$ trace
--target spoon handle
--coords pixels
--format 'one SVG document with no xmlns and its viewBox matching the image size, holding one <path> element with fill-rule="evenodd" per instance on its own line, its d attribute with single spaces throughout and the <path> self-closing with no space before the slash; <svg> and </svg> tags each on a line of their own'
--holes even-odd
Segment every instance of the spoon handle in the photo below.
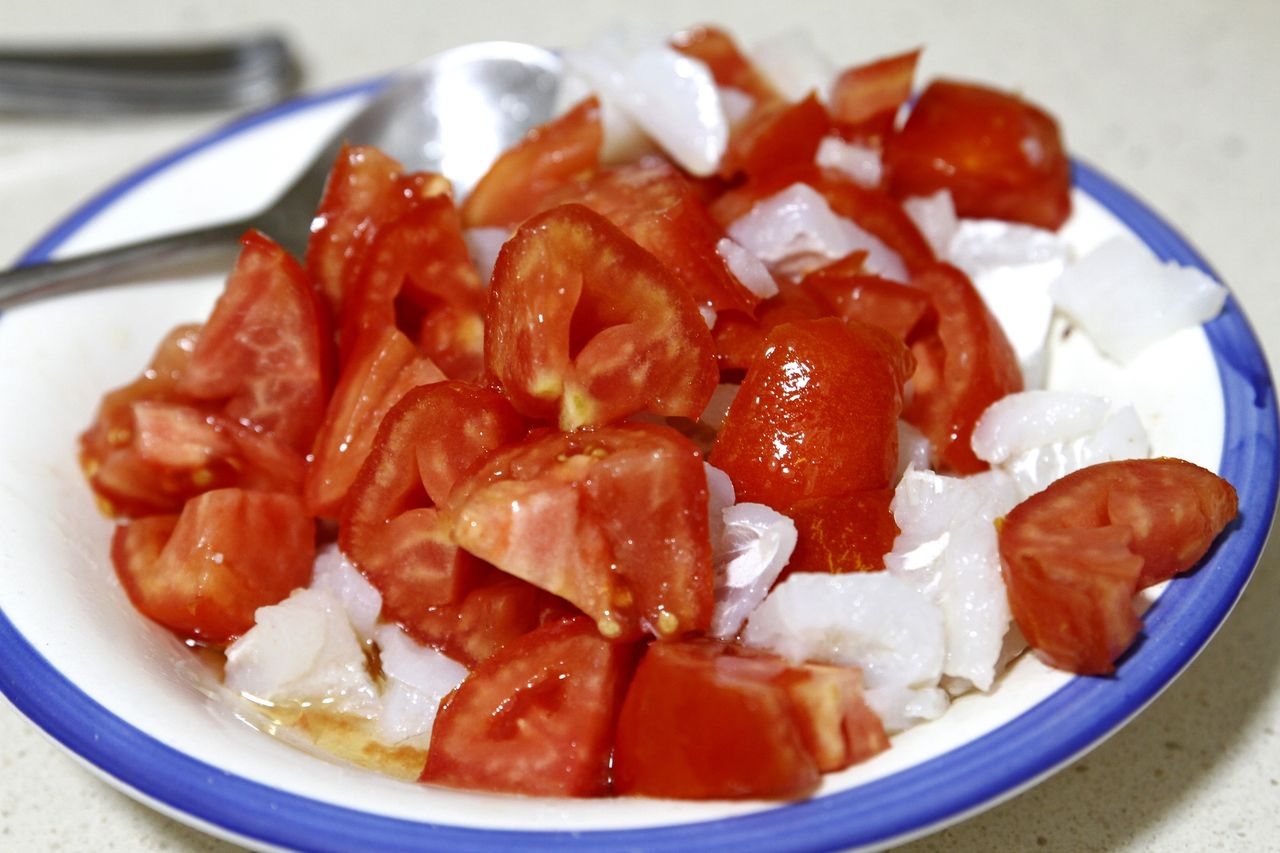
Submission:
<svg viewBox="0 0 1280 853">
<path fill-rule="evenodd" d="M 0 310 L 36 299 L 97 288 L 110 281 L 122 283 L 144 277 L 152 279 L 157 271 L 186 263 L 206 260 L 235 250 L 240 236 L 252 225 L 252 220 L 243 220 L 158 237 L 68 258 L 19 267 L 0 273 Z"/>
</svg>

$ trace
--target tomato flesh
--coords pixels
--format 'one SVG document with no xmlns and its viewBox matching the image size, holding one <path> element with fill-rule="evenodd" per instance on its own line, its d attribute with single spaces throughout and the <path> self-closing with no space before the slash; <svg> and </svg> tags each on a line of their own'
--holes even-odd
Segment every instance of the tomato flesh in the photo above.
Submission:
<svg viewBox="0 0 1280 853">
<path fill-rule="evenodd" d="M 1062 478 L 1013 509 L 999 527 L 999 546 L 1011 610 L 1031 646 L 1052 665 L 1081 674 L 1105 674 L 1114 670 L 1114 661 L 1129 647 L 1142 626 L 1133 608 L 1133 595 L 1144 586 L 1161 581 L 1194 565 L 1237 512 L 1236 495 L 1230 484 L 1210 472 L 1182 460 L 1164 458 L 1106 463 L 1086 468 Z"/>
<path fill-rule="evenodd" d="M 309 583 L 314 559 L 314 525 L 297 496 L 221 488 L 188 500 L 180 515 L 149 516 L 118 527 L 112 542 L 112 560 L 127 595 L 140 612 L 178 634 L 211 643 L 225 643 L 252 627 L 256 609 L 282 601 L 292 590 Z"/>
<path fill-rule="evenodd" d="M 524 139 L 503 153 L 476 185 L 463 205 L 462 214 L 466 227 L 514 227 L 544 207 L 548 199 L 563 188 L 588 177 L 598 168 L 604 134 L 598 98 L 589 97 L 559 118 L 531 130 Z"/>
<path fill-rule="evenodd" d="M 779 99 L 778 93 L 741 51 L 728 33 L 716 27 L 703 25 L 679 32 L 670 41 L 674 49 L 707 65 L 717 85 L 736 89 L 750 95 L 759 105 Z"/>
<path fill-rule="evenodd" d="M 832 314 L 846 320 L 856 320 L 881 327 L 909 345 L 921 329 L 934 319 L 933 303 L 928 293 L 922 289 L 866 273 L 862 269 L 865 252 L 856 252 L 851 256 L 815 271 L 804 277 L 801 284 L 805 292 Z"/>
<path fill-rule="evenodd" d="M 466 680 L 443 701 L 432 731 L 431 746 L 420 781 L 462 788 L 543 796 L 599 796 L 608 793 L 611 749 L 619 704 L 632 667 L 634 647 L 602 639 L 589 619 L 576 617 L 549 623 L 515 640 L 476 666 Z"/>
<path fill-rule="evenodd" d="M 713 602 L 713 581 L 707 517 L 706 478 L 699 453 L 689 441 L 670 428 L 644 424 L 627 424 L 570 433 L 545 432 L 490 456 L 481 468 L 456 487 L 449 503 L 455 541 L 481 559 L 569 601 L 595 620 L 605 637 L 635 641 L 647 632 L 666 639 L 709 628 Z"/>
<path fill-rule="evenodd" d="M 383 596 L 383 616 L 408 624 L 427 606 L 456 602 L 476 585 L 484 567 L 457 546 L 450 533 L 450 522 L 435 505 L 447 495 L 455 479 L 492 450 L 523 435 L 523 422 L 494 391 L 451 380 L 412 389 L 384 417 L 371 449 L 350 490 L 339 531 L 340 547 Z"/>
<path fill-rule="evenodd" d="M 938 265 L 913 278 L 913 283 L 929 294 L 936 311 L 937 325 L 934 332 L 918 337 L 912 348 L 918 368 L 914 380 L 914 396 L 903 417 L 926 435 L 945 465 L 961 474 L 977 473 L 989 467 L 975 456 L 970 443 L 974 425 L 986 408 L 1000 398 L 1023 389 L 1023 379 L 1015 352 L 998 323 L 966 275 L 952 266 Z"/>
<path fill-rule="evenodd" d="M 921 50 L 911 51 L 847 69 L 839 74 L 832 86 L 830 101 L 831 116 L 843 138 L 870 143 L 880 148 L 894 131 L 897 113 L 910 97 L 916 68 Z"/>
<path fill-rule="evenodd" d="M 557 419 L 563 429 L 603 424 L 646 410 L 663 415 L 697 417 L 718 382 L 711 336 L 691 297 L 661 264 L 600 215 L 580 205 L 564 205 L 528 220 L 502 248 L 493 276 L 485 327 L 486 365 L 516 409 L 528 417 Z"/>
<path fill-rule="evenodd" d="M 329 369 L 332 358 L 326 320 L 305 272 L 282 247 L 258 232 L 250 230 L 242 239 L 243 250 L 209 319 L 200 332 L 190 362 L 179 380 L 177 390 L 189 398 L 219 407 L 230 418 L 240 420 L 270 434 L 287 446 L 306 454 L 322 421 L 328 393 Z"/>
</svg>

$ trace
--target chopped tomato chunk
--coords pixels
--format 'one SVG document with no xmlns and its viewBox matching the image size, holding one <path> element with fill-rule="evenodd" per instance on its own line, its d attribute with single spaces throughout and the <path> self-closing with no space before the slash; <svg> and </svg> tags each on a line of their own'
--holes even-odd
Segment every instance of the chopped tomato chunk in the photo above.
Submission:
<svg viewBox="0 0 1280 853">
<path fill-rule="evenodd" d="M 744 55 L 729 34 L 717 27 L 704 25 L 681 31 L 672 37 L 671 44 L 674 49 L 707 65 L 717 85 L 736 89 L 749 95 L 759 104 L 776 100 L 780 97 L 774 88 Z"/>
<path fill-rule="evenodd" d="M 726 178 L 731 178 L 740 173 L 749 176 L 762 176 L 772 171 L 812 163 L 822 138 L 831 130 L 831 120 L 815 93 L 796 103 L 777 102 L 755 109 L 740 127 L 736 128 L 721 163 L 720 174 Z"/>
<path fill-rule="evenodd" d="M 1217 475 L 1182 460 L 1164 458 L 1106 463 L 1085 468 L 1059 480 L 1013 509 L 999 527 L 999 546 L 1012 614 L 1032 647 L 1052 665 L 1081 674 L 1106 674 L 1130 645 L 1142 626 L 1133 607 L 1133 595 L 1142 587 L 1166 579 L 1191 567 L 1204 555 L 1215 538 L 1237 514 L 1235 490 Z"/>
<path fill-rule="evenodd" d="M 708 629 L 713 605 L 713 578 L 708 530 L 706 478 L 700 455 L 691 442 L 670 428 L 646 424 L 626 424 L 568 433 L 544 432 L 491 455 L 481 468 L 457 486 L 449 501 L 456 541 L 465 549 L 505 571 L 567 600 L 596 620 L 602 634 L 611 638 L 634 641 L 648 632 L 665 639 Z"/>
<path fill-rule="evenodd" d="M 912 370 L 910 353 L 893 336 L 873 326 L 825 318 L 777 326 L 765 339 L 764 348 L 751 364 L 712 448 L 711 462 L 731 476 L 739 500 L 765 503 L 780 511 L 801 500 L 834 496 L 852 491 L 887 488 L 898 462 L 897 420 L 903 404 L 903 383 Z"/>
<path fill-rule="evenodd" d="M 900 532 L 890 508 L 894 493 L 893 489 L 885 488 L 801 501 L 790 506 L 785 514 L 796 523 L 797 543 L 782 576 L 794 571 L 819 572 L 834 574 L 880 570 L 884 568 L 884 557 L 892 548 L 895 539 Z"/>
<path fill-rule="evenodd" d="M 1057 124 L 1051 116 L 1022 98 L 982 86 L 941 80 L 933 82 L 917 99 L 902 130 L 888 141 L 885 158 L 891 191 L 900 197 L 929 195 L 945 188 L 950 194 L 961 217 L 1006 219 L 1055 230 L 1065 222 L 1071 211 L 1071 168 Z"/>
<path fill-rule="evenodd" d="M 327 398 L 332 355 L 326 318 L 304 271 L 282 247 L 254 230 L 242 237 L 243 250 L 209 319 L 198 336 L 190 361 L 178 382 L 177 391 L 192 400 L 219 406 L 224 414 L 266 432 L 300 453 L 307 453 L 322 420 Z"/>
<path fill-rule="evenodd" d="M 408 338 L 392 325 L 362 336 L 344 366 L 313 447 L 312 460 L 306 474 L 305 495 L 309 511 L 318 516 L 338 518 L 347 493 L 371 449 L 379 425 L 391 407 L 413 388 L 441 381 L 446 377 L 434 363 L 422 355 Z"/>
<path fill-rule="evenodd" d="M 910 97 L 920 49 L 911 51 L 847 69 L 838 76 L 833 84 L 830 99 L 830 108 L 833 121 L 845 139 L 869 142 L 880 148 L 894 130 L 897 113 Z"/>
<path fill-rule="evenodd" d="M 292 590 L 309 582 L 314 558 L 314 525 L 296 496 L 221 488 L 188 500 L 180 515 L 149 516 L 118 527 L 112 543 L 112 559 L 119 577 L 133 605 L 146 616 L 181 635 L 213 643 L 225 643 L 253 626 L 256 609 L 282 601 Z"/>
<path fill-rule="evenodd" d="M 580 205 L 564 205 L 528 220 L 502 249 L 493 276 L 485 329 L 486 365 L 516 409 L 528 417 L 558 419 L 562 429 L 603 424 L 646 410 L 663 415 L 697 417 L 718 381 L 711 336 L 691 297 L 663 265 L 600 215 Z"/>
<path fill-rule="evenodd" d="M 914 379 L 914 396 L 903 417 L 926 435 L 945 465 L 962 474 L 975 473 L 989 467 L 973 453 L 970 442 L 975 422 L 992 402 L 1023 389 L 1023 379 L 1016 355 L 1005 334 L 966 275 L 954 267 L 939 264 L 914 277 L 913 283 L 929 295 L 936 310 L 937 331 L 919 336 L 911 348 L 918 364 Z"/>
<path fill-rule="evenodd" d="M 867 273 L 862 269 L 865 252 L 856 252 L 850 256 L 807 275 L 801 283 L 804 290 L 831 313 L 847 320 L 857 320 L 881 327 L 909 345 L 923 327 L 935 321 L 932 300 L 927 291 Z"/>
<path fill-rule="evenodd" d="M 463 220 L 467 227 L 497 226 L 513 228 L 546 205 L 546 200 L 565 187 L 590 176 L 598 167 L 603 138 L 599 99 L 590 96 L 567 113 L 530 131 L 523 140 L 503 153 L 477 184 L 463 204 Z"/>
<path fill-rule="evenodd" d="M 544 796 L 599 796 L 608 793 L 611 750 L 619 705 L 633 664 L 634 647 L 602 639 L 589 619 L 578 617 L 550 623 L 515 640 L 476 666 L 466 680 L 443 701 L 432 731 L 431 746 L 420 781 L 463 788 Z"/>
<path fill-rule="evenodd" d="M 620 794 L 701 799 L 752 798 L 793 798 L 807 795 L 816 787 L 821 772 L 841 769 L 886 749 L 889 743 L 880 721 L 864 704 L 857 670 L 825 666 L 793 665 L 776 657 L 703 640 L 651 645 L 638 667 L 621 709 L 614 760 L 615 790 Z"/>
<path fill-rule="evenodd" d="M 484 567 L 456 545 L 450 533 L 450 519 L 442 516 L 436 506 L 449 492 L 457 478 L 479 462 L 488 452 L 523 435 L 523 423 L 502 397 L 490 390 L 451 380 L 415 388 L 404 395 L 381 422 L 373 446 L 349 492 L 339 532 L 340 547 L 383 596 L 383 615 L 408 625 L 424 607 L 459 601 L 479 580 Z"/>
</svg>

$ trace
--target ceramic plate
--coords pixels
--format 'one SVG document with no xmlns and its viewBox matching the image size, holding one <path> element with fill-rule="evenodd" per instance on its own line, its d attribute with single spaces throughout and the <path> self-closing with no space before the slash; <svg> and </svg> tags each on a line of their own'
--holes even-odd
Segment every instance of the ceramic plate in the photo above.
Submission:
<svg viewBox="0 0 1280 853">
<path fill-rule="evenodd" d="M 814 850 L 882 845 L 935 829 L 1014 794 L 1091 748 L 1141 710 L 1180 672 L 1211 637 L 1240 594 L 1262 549 L 1276 495 L 1276 414 L 1274 393 L 1260 347 L 1234 301 L 1206 328 L 1185 331 L 1151 349 L 1126 371 L 1101 360 L 1078 334 L 1055 354 L 1051 379 L 1058 387 L 1086 387 L 1138 405 L 1158 454 L 1177 455 L 1220 471 L 1240 492 L 1241 518 L 1195 573 L 1170 583 L 1146 616 L 1146 635 L 1111 678 L 1071 678 L 1024 656 L 988 695 L 963 697 L 941 720 L 898 736 L 887 754 L 826 779 L 815 798 L 794 804 L 664 802 L 639 800 L 563 801 L 478 795 L 400 782 L 319 757 L 259 732 L 178 641 L 134 612 L 117 585 L 107 554 L 111 525 L 98 514 L 75 464 L 75 436 L 89 423 L 102 392 L 133 379 L 169 327 L 206 317 L 220 287 L 218 275 L 194 275 L 67 297 L 8 311 L 0 318 L 0 522 L 0 687 L 20 711 L 93 769 L 130 793 L 189 823 L 252 846 L 332 850 L 674 849 Z M 273 197 L 311 151 L 368 96 L 367 85 L 298 101 L 228 126 L 119 182 L 58 226 L 26 256 L 29 262 L 249 213 Z M 1187 243 L 1140 202 L 1091 168 L 1076 164 L 1076 213 L 1064 234 L 1078 252 L 1126 229 L 1162 257 L 1208 269 Z"/>
</svg>

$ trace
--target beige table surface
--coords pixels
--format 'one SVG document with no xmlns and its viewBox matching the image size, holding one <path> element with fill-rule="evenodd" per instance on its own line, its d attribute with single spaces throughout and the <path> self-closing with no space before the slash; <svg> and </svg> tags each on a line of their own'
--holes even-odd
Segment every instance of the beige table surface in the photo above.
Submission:
<svg viewBox="0 0 1280 853">
<path fill-rule="evenodd" d="M 748 43 L 786 27 L 803 26 L 832 57 L 849 63 L 925 44 L 922 74 L 970 77 L 1018 88 L 1059 115 L 1072 152 L 1122 181 L 1189 235 L 1234 290 L 1273 360 L 1280 351 L 1280 61 L 1280 5 L 1269 0 L 1030 3 L 1007 0 L 976 2 L 575 2 L 400 2 L 373 0 L 342 4 L 115 0 L 5 0 L 0 3 L 0 42 L 137 37 L 209 37 L 269 24 L 287 34 L 300 54 L 310 90 L 382 72 L 457 43 L 500 37 L 550 45 L 582 43 L 613 23 L 652 24 L 665 31 L 699 21 L 723 22 Z M 1280 547 L 1270 548 L 1237 610 L 1211 645 L 1166 693 L 1108 742 L 1032 790 L 990 811 L 912 845 L 910 850 L 1116 850 L 1129 851 L 1280 850 Z M 0 701 L 0 851 L 228 850 L 233 848 L 140 806 L 85 771 Z M 90 122 L 0 116 L 0 262 L 12 260 L 51 224 L 118 176 L 229 118 L 225 113 Z"/>
</svg>

